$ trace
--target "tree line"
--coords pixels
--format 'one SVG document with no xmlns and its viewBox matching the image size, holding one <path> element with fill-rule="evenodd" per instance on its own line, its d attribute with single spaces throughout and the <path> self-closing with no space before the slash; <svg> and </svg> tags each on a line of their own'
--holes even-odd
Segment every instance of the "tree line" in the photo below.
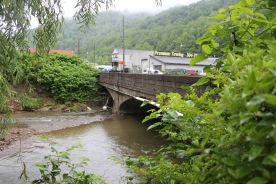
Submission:
<svg viewBox="0 0 276 184">
<path fill-rule="evenodd" d="M 78 29 L 78 25 L 72 20 L 65 20 L 63 31 L 60 36 L 56 48 L 70 49 L 78 53 L 83 57 L 88 59 L 90 62 L 94 62 L 94 57 L 97 63 L 110 63 L 112 53 L 113 49 L 122 47 L 122 17 L 125 16 L 125 46 L 129 49 L 152 50 L 201 53 L 201 48 L 196 44 L 196 40 L 202 36 L 207 31 L 208 27 L 217 21 L 209 17 L 215 14 L 217 10 L 223 7 L 226 7 L 237 0 L 232 0 L 228 1 L 224 0 L 204 0 L 197 3 L 187 6 L 172 8 L 156 15 L 152 15 L 144 13 L 136 14 L 123 14 L 119 12 L 103 12 L 98 15 L 94 26 L 89 27 L 82 32 Z"/>
</svg>

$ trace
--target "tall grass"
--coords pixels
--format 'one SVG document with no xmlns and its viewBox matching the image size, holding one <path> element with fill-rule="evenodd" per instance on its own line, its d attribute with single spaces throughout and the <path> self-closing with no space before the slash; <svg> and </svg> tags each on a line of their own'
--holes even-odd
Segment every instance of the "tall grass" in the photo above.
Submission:
<svg viewBox="0 0 276 184">
<path fill-rule="evenodd" d="M 25 95 L 20 95 L 19 98 L 20 103 L 23 109 L 24 110 L 28 111 L 32 111 L 40 108 L 43 106 L 43 100 L 37 98 L 33 98 L 29 96 Z"/>
<path fill-rule="evenodd" d="M 9 85 L 5 77 L 0 73 L 0 112 L 5 112 L 9 109 L 7 107 L 8 105 L 8 98 L 10 97 L 11 93 Z"/>
<path fill-rule="evenodd" d="M 0 120 L 0 140 L 3 140 L 6 136 L 10 127 L 11 127 L 13 123 L 12 119 L 5 117 L 1 117 Z"/>
</svg>

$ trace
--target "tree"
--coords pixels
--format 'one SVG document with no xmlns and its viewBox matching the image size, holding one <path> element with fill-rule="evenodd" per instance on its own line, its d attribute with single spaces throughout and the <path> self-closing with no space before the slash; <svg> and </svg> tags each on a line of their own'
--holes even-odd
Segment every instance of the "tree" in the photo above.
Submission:
<svg viewBox="0 0 276 184">
<path fill-rule="evenodd" d="M 1 44 L 0 49 L 0 91 L 1 89 L 0 98 L 0 111 L 7 104 L 6 97 L 10 95 L 8 81 L 13 80 L 20 70 L 16 70 L 14 66 L 16 62 L 16 55 L 17 51 L 27 50 L 28 46 L 29 31 L 32 18 L 37 20 L 39 24 L 39 28 L 37 28 L 33 36 L 33 39 L 36 46 L 41 51 L 46 51 L 56 43 L 57 39 L 57 34 L 61 27 L 63 21 L 61 0 L 54 0 L 50 1 L 46 0 L 19 0 L 11 1 L 8 0 L 0 2 L 0 16 L 1 20 L 0 29 L 0 40 Z M 75 20 L 79 23 L 86 25 L 94 21 L 94 16 L 98 13 L 100 5 L 105 4 L 107 7 L 112 5 L 112 0 L 78 0 L 76 6 L 77 10 L 75 16 Z"/>
<path fill-rule="evenodd" d="M 6 97 L 9 96 L 9 87 L 8 82 L 12 81 L 19 72 L 20 74 L 20 70 L 14 68 L 15 64 L 17 61 L 17 52 L 27 50 L 29 46 L 29 38 L 31 37 L 35 45 L 40 53 L 46 53 L 50 48 L 54 46 L 57 41 L 57 33 L 59 32 L 63 22 L 62 7 L 61 0 L 18 0 L 12 1 L 6 0 L 0 2 L 0 17 L 1 21 L 0 26 L 0 40 L 1 44 L 0 49 L 0 108 L 5 106 L 6 102 Z M 95 17 L 98 13 L 101 6 L 106 6 L 107 9 L 113 4 L 114 0 L 78 0 L 76 4 L 76 12 L 74 16 L 75 21 L 82 26 L 87 26 L 95 21 Z M 39 26 L 32 35 L 30 33 L 31 19 L 37 19 Z M 158 5 L 162 2 L 159 0 L 155 0 Z"/>
<path fill-rule="evenodd" d="M 166 138 L 171 141 L 167 147 L 162 149 L 161 156 L 156 158 L 142 157 L 127 162 L 130 168 L 144 176 L 146 183 L 217 183 L 222 184 L 226 183 L 271 184 L 276 182 L 276 128 L 275 124 L 276 100 L 276 66 L 275 61 L 276 41 L 276 23 L 276 2 L 272 0 L 242 0 L 226 9 L 221 9 L 214 18 L 219 19 L 221 23 L 213 24 L 198 42 L 204 51 L 204 55 L 198 55 L 191 61 L 196 64 L 217 51 L 224 53 L 215 67 L 206 68 L 207 75 L 192 86 L 198 87 L 207 83 L 212 83 L 212 88 L 207 88 L 203 94 L 198 95 L 193 88 L 183 96 L 173 93 L 159 95 L 157 104 L 160 104 L 160 109 L 152 112 L 144 121 L 157 118 L 158 122 L 150 126 L 149 129 L 159 127 L 159 133 Z M 223 40 L 220 45 L 219 40 Z"/>
<path fill-rule="evenodd" d="M 15 50 L 26 50 L 28 47 L 28 43 L 27 39 L 32 19 L 36 19 L 39 23 L 39 28 L 37 28 L 33 36 L 36 47 L 43 51 L 46 51 L 53 46 L 57 40 L 56 36 L 60 29 L 63 21 L 61 0 L 54 0 L 50 1 L 46 0 L 18 0 L 14 1 L 2 1 L 0 4 L 1 29 L 0 36 L 1 45 L 0 52 L 0 63 L 1 69 L 0 71 L 3 75 L 5 66 L 14 58 Z M 95 22 L 95 17 L 98 13 L 101 6 L 105 5 L 107 9 L 113 4 L 114 0 L 78 0 L 76 4 L 76 12 L 73 18 L 83 27 Z M 155 0 L 157 4 L 161 4 L 161 0 Z"/>
</svg>

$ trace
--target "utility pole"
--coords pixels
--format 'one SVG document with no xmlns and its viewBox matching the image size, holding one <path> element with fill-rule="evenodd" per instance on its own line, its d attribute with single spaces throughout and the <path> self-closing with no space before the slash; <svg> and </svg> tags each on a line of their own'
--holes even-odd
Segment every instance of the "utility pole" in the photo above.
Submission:
<svg viewBox="0 0 276 184">
<path fill-rule="evenodd" d="M 96 65 L 96 50 L 95 41 L 94 43 L 94 47 L 93 45 L 94 53 L 94 65 Z"/>
<path fill-rule="evenodd" d="M 125 65 L 125 26 L 124 15 L 123 17 L 123 71 L 124 73 Z"/>
<path fill-rule="evenodd" d="M 78 38 L 77 46 L 79 56 L 80 54 L 80 40 Z"/>
</svg>

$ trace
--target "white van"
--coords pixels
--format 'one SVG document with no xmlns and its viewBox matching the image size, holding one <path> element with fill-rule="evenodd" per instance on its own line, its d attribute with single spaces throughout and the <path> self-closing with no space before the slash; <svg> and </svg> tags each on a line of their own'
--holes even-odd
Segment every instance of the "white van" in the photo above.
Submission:
<svg viewBox="0 0 276 184">
<path fill-rule="evenodd" d="M 145 74 L 164 74 L 160 71 L 152 68 L 147 68 L 143 70 L 142 73 Z"/>
</svg>

